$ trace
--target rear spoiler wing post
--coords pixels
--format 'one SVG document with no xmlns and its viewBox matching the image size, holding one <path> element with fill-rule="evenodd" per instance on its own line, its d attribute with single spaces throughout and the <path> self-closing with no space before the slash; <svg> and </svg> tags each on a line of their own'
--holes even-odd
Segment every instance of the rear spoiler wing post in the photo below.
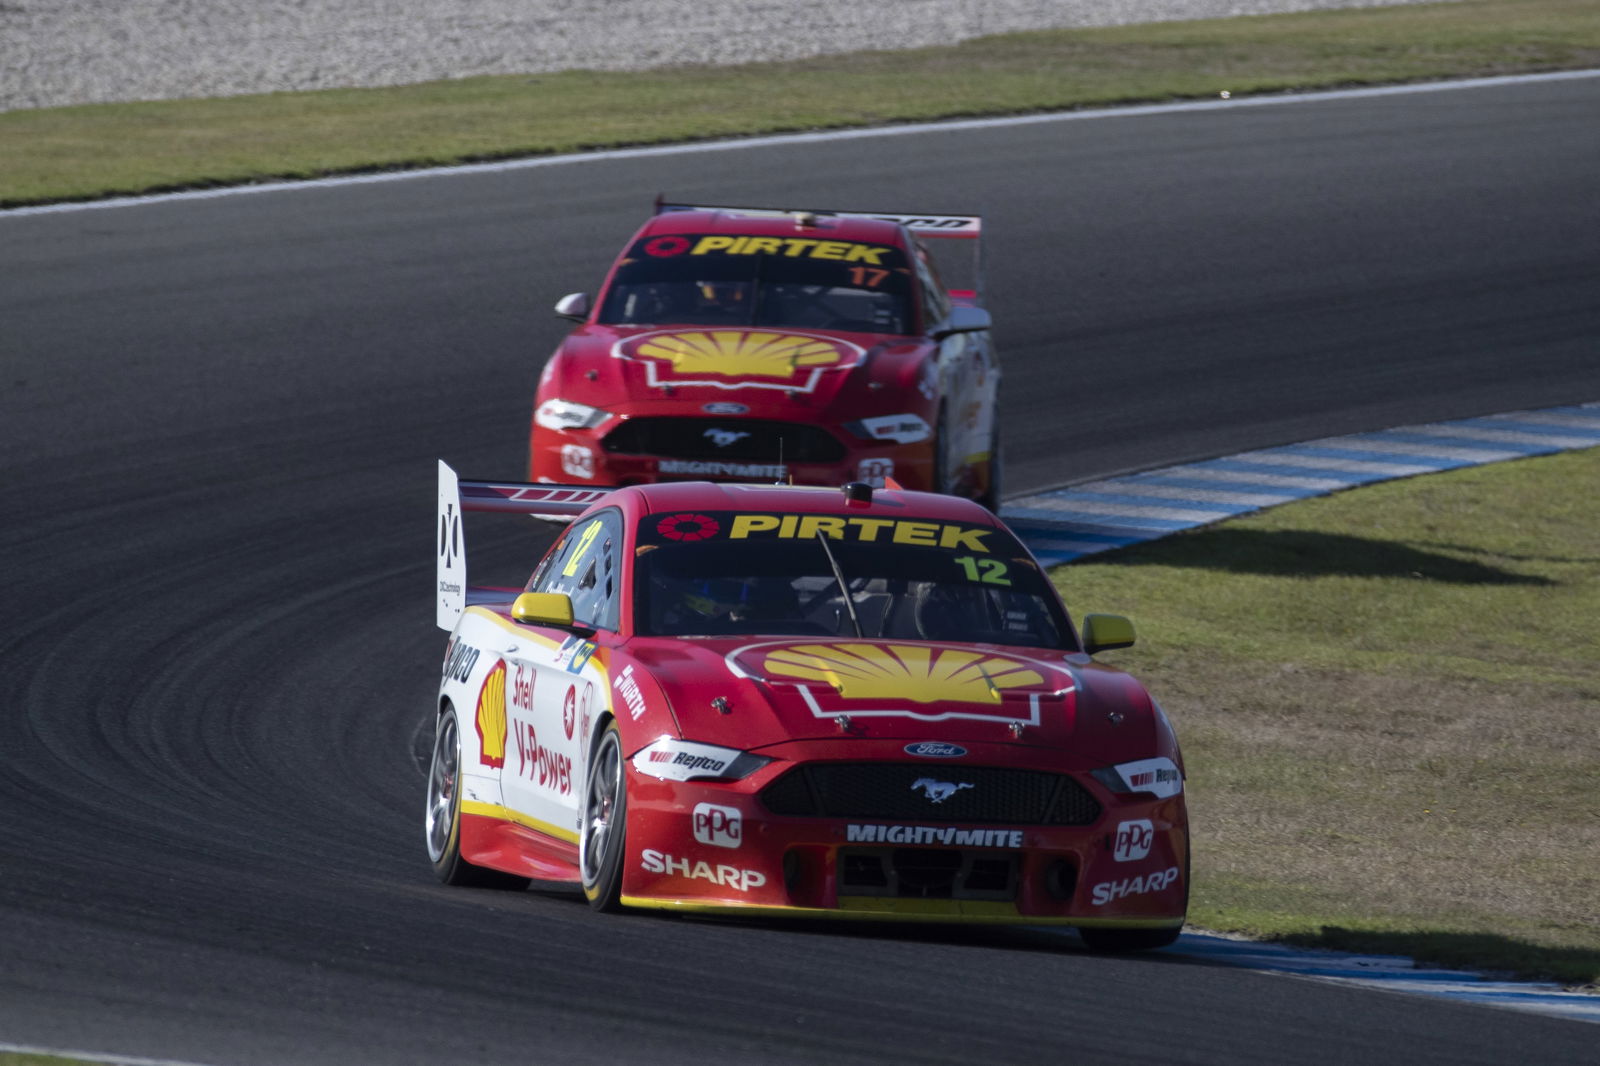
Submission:
<svg viewBox="0 0 1600 1066">
<path fill-rule="evenodd" d="M 438 464 L 436 574 L 436 623 L 441 629 L 453 630 L 467 603 L 468 583 L 463 515 L 468 512 L 518 513 L 544 518 L 573 519 L 609 493 L 611 488 L 460 479 L 454 470 L 441 459 Z"/>
</svg>

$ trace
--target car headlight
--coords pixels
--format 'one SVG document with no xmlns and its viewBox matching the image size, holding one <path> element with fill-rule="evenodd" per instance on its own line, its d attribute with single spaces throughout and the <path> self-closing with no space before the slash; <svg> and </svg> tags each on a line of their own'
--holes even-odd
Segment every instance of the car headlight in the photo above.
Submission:
<svg viewBox="0 0 1600 1066">
<path fill-rule="evenodd" d="M 664 780 L 683 781 L 702 779 L 737 780 L 748 776 L 773 760 L 735 749 L 663 736 L 638 751 L 631 761 L 637 772 Z"/>
<path fill-rule="evenodd" d="M 847 424 L 843 428 L 863 439 L 878 441 L 888 441 L 900 444 L 916 443 L 928 439 L 933 432 L 924 419 L 914 414 L 908 413 L 867 418 Z"/>
<path fill-rule="evenodd" d="M 611 417 L 611 413 L 605 410 L 562 399 L 551 399 L 540 405 L 535 414 L 535 423 L 540 427 L 552 430 L 586 429 L 596 427 Z"/>
<path fill-rule="evenodd" d="M 1164 756 L 1113 765 L 1092 771 L 1092 776 L 1110 791 L 1117 794 L 1151 793 L 1158 798 L 1166 798 L 1180 794 L 1183 790 L 1182 775 L 1174 761 Z"/>
</svg>

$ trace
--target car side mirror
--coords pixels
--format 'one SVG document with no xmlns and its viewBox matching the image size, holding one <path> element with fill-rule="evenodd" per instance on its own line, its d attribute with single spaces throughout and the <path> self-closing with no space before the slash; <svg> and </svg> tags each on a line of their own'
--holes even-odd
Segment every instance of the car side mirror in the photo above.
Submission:
<svg viewBox="0 0 1600 1066">
<path fill-rule="evenodd" d="M 544 593 L 524 592 L 516 597 L 511 608 L 512 618 L 519 622 L 565 628 L 574 628 L 574 618 L 571 598 L 563 593 Z"/>
<path fill-rule="evenodd" d="M 1134 626 L 1130 620 L 1122 616 L 1106 614 L 1089 614 L 1082 619 L 1081 634 L 1085 652 L 1091 655 L 1101 651 L 1133 646 L 1136 641 Z"/>
<path fill-rule="evenodd" d="M 589 294 L 582 292 L 577 292 L 563 297 L 555 305 L 555 311 L 558 317 L 570 319 L 581 322 L 586 321 L 591 311 L 591 300 Z"/>
<path fill-rule="evenodd" d="M 985 309 L 963 305 L 958 305 L 952 308 L 949 318 L 941 327 L 933 332 L 934 339 L 943 339 L 948 336 L 959 333 L 986 331 L 991 328 L 992 320 L 989 312 Z"/>
</svg>

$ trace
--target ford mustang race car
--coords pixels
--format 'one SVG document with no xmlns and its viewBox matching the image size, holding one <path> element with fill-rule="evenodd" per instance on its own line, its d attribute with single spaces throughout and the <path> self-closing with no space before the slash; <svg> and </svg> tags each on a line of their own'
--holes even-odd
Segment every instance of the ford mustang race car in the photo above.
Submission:
<svg viewBox="0 0 1600 1066">
<path fill-rule="evenodd" d="M 528 478 L 536 482 L 616 485 L 683 480 L 756 481 L 832 485 L 858 480 L 881 486 L 888 477 L 909 488 L 965 495 L 996 508 L 999 498 L 998 366 L 989 341 L 990 316 L 981 307 L 981 219 L 975 216 L 875 214 L 658 204 L 656 214 L 631 238 L 596 297 L 576 292 L 556 303 L 557 314 L 580 322 L 547 363 L 539 383 L 531 421 Z M 970 289 L 945 289 L 929 251 L 929 241 L 970 249 Z"/>
<path fill-rule="evenodd" d="M 426 849 L 438 878 L 449 884 L 526 886 L 529 879 L 579 886 L 596 909 L 654 908 L 707 913 L 1076 926 L 1089 945 L 1106 951 L 1158 947 L 1175 939 L 1187 911 L 1189 850 L 1182 756 L 1166 716 L 1138 682 L 1090 656 L 1134 643 L 1132 624 L 1117 616 L 1088 614 L 1075 628 L 1035 558 L 989 510 L 960 498 L 852 483 L 840 488 L 681 483 L 602 488 L 464 480 L 439 463 L 437 624 L 450 631 L 436 704 L 425 822 Z M 482 511 L 571 518 L 522 589 L 469 586 L 462 514 Z"/>
</svg>

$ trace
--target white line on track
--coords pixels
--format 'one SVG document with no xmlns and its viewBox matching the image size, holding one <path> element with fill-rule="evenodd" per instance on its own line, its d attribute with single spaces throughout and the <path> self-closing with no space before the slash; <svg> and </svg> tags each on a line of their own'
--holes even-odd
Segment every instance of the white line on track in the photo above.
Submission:
<svg viewBox="0 0 1600 1066">
<path fill-rule="evenodd" d="M 31 206 L 0 211 L 0 217 L 96 210 L 181 201 L 213 199 L 245 195 L 478 174 L 567 165 L 861 139 L 1001 128 L 1073 121 L 1135 117 L 1227 109 L 1286 106 L 1319 102 L 1599 78 L 1600 70 L 1580 70 L 1301 93 L 1289 93 L 1025 115 L 788 134 L 564 155 L 538 156 L 499 162 L 400 170 L 299 181 L 272 182 L 151 195 Z"/>
<path fill-rule="evenodd" d="M 1600 446 L 1600 401 L 1573 406 L 1527 411 L 1321 439 L 1157 469 L 1006 499 L 1001 514 L 1044 564 L 1051 565 L 1142 542 L 1272 506 L 1359 485 L 1530 456 Z M 1315 471 L 1324 477 L 1285 476 L 1288 471 Z"/>
<path fill-rule="evenodd" d="M 115 1066 L 197 1066 L 199 1065 L 176 1060 L 143 1058 L 84 1051 L 0 1043 L 0 1053 L 40 1056 L 53 1056 Z"/>
<path fill-rule="evenodd" d="M 1303 949 L 1199 933 L 1184 933 L 1173 951 L 1219 964 L 1351 984 L 1390 991 L 1447 998 L 1462 1002 L 1505 1007 L 1600 1024 L 1600 996 L 1565 990 L 1558 984 L 1503 981 L 1475 973 L 1419 967 L 1413 960 L 1402 956 L 1350 954 L 1332 951 Z"/>
</svg>

